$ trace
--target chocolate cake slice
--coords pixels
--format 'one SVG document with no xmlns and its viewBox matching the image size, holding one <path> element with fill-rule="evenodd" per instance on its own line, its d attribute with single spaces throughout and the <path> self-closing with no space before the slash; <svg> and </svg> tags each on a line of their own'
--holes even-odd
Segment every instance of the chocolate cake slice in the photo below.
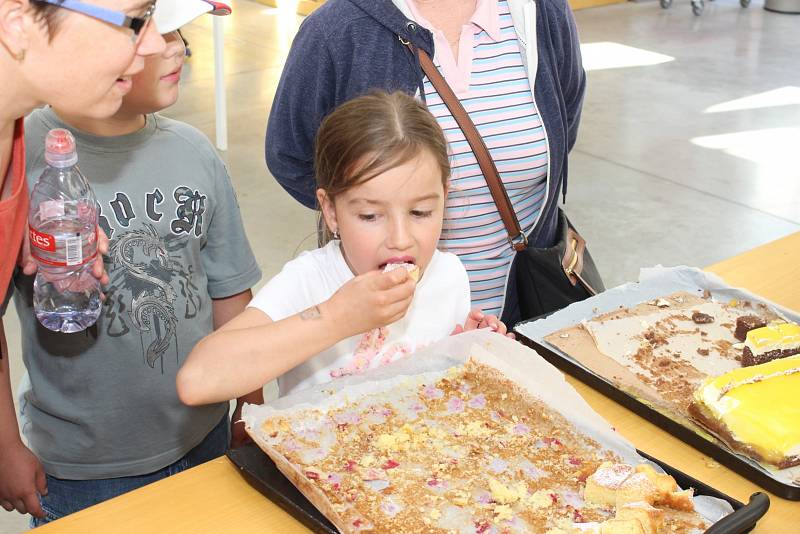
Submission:
<svg viewBox="0 0 800 534">
<path fill-rule="evenodd" d="M 745 315 L 737 318 L 734 336 L 738 341 L 743 342 L 745 341 L 748 332 L 754 329 L 761 328 L 767 325 L 767 321 L 761 317 L 753 315 Z"/>
</svg>

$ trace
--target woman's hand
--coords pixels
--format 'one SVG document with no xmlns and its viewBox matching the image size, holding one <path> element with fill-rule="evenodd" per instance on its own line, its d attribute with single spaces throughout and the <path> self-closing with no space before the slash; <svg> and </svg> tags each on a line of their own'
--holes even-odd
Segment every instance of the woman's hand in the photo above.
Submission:
<svg viewBox="0 0 800 534">
<path fill-rule="evenodd" d="M 337 321 L 350 336 L 363 333 L 395 322 L 404 317 L 412 301 L 416 284 L 405 269 L 396 269 L 387 273 L 374 271 L 357 276 L 345 284 L 326 302 L 321 305 L 324 313 L 325 308 L 337 317 Z"/>
<path fill-rule="evenodd" d="M 487 315 L 477 308 L 473 308 L 468 315 L 464 325 L 457 325 L 451 334 L 454 335 L 466 331 L 485 328 L 488 328 L 498 333 L 505 335 L 511 339 L 515 339 L 515 335 L 511 332 L 507 332 L 507 326 L 494 315 Z"/>
</svg>

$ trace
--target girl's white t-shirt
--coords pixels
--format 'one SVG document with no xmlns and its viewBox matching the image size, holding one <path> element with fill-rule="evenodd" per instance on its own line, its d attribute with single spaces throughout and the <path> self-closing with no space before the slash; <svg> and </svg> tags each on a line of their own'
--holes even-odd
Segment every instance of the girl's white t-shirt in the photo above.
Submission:
<svg viewBox="0 0 800 534">
<path fill-rule="evenodd" d="M 464 267 L 456 255 L 437 250 L 416 287 L 412 302 L 405 317 L 393 324 L 345 339 L 282 375 L 277 381 L 281 397 L 292 391 L 327 382 L 338 377 L 361 373 L 368 369 L 389 363 L 449 335 L 458 324 L 463 324 L 470 310 L 470 293 L 468 276 Z M 344 259 L 338 241 L 332 241 L 324 247 L 303 253 L 289 263 L 258 292 L 249 305 L 262 311 L 274 321 L 279 321 L 328 300 L 335 292 L 354 276 Z M 314 322 L 309 322 L 309 329 L 314 328 Z"/>
</svg>

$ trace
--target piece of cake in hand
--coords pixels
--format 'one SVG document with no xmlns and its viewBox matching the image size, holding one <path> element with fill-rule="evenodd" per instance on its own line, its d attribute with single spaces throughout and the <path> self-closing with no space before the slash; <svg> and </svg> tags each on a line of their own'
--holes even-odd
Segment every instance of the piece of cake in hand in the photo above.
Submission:
<svg viewBox="0 0 800 534">
<path fill-rule="evenodd" d="M 382 272 L 389 272 L 394 270 L 398 268 L 404 268 L 408 271 L 409 275 L 415 282 L 419 281 L 421 273 L 419 266 L 411 263 L 387 263 Z"/>
<path fill-rule="evenodd" d="M 777 323 L 754 329 L 747 332 L 742 358 L 742 367 L 762 364 L 780 358 L 800 354 L 800 325 L 793 323 Z"/>
<path fill-rule="evenodd" d="M 734 450 L 782 469 L 800 464 L 800 395 L 800 356 L 791 356 L 759 365 L 738 368 L 717 377 L 708 378 L 694 393 L 694 400 L 688 409 L 691 416 Z"/>
<path fill-rule="evenodd" d="M 606 507 L 610 507 L 616 505 L 616 493 L 625 481 L 635 472 L 632 466 L 625 464 L 613 464 L 607 461 L 599 467 L 596 472 L 587 478 L 584 493 L 584 498 L 588 503 Z"/>
</svg>

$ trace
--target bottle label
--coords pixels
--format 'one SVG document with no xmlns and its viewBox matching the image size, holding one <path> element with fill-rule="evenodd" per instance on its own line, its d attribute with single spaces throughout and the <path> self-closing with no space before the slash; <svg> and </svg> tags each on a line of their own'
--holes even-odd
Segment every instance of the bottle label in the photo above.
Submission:
<svg viewBox="0 0 800 534">
<path fill-rule="evenodd" d="M 84 258 L 83 253 L 84 240 L 88 245 L 96 241 L 96 231 L 85 236 L 77 235 L 68 237 L 59 241 L 54 235 L 40 232 L 29 225 L 30 254 L 40 263 L 51 266 L 66 267 L 83 265 L 94 259 L 97 255 L 96 251 L 88 257 Z M 57 248 L 64 251 L 63 255 L 56 254 Z M 66 261 L 58 261 L 63 257 Z"/>
<path fill-rule="evenodd" d="M 46 233 L 40 232 L 29 226 L 29 235 L 30 245 L 35 248 L 45 251 L 51 252 L 55 252 L 56 248 L 56 241 L 55 236 Z"/>
<path fill-rule="evenodd" d="M 82 240 L 80 235 L 77 236 L 66 238 L 66 266 L 72 266 L 83 264 Z"/>
</svg>

